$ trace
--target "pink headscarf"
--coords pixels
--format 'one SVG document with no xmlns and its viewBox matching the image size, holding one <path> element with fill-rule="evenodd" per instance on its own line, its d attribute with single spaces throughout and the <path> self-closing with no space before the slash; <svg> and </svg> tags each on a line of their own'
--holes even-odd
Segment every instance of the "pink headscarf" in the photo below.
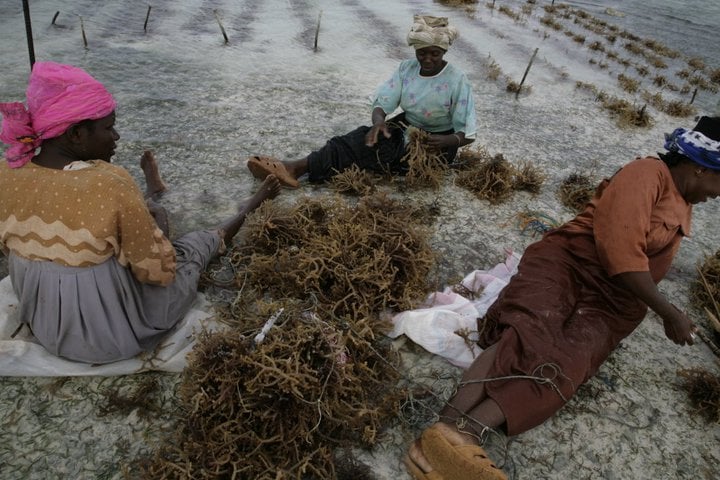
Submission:
<svg viewBox="0 0 720 480">
<path fill-rule="evenodd" d="M 21 167 L 32 159 L 36 150 L 45 139 L 50 139 L 61 135 L 72 125 L 84 120 L 95 120 L 105 117 L 115 110 L 116 102 L 103 85 L 83 70 L 76 67 L 50 62 L 36 62 L 31 73 L 26 93 L 27 101 L 27 110 L 21 102 L 0 103 L 0 112 L 3 118 L 0 134 L 0 140 L 11 147 L 4 153 L 11 168 Z"/>
</svg>

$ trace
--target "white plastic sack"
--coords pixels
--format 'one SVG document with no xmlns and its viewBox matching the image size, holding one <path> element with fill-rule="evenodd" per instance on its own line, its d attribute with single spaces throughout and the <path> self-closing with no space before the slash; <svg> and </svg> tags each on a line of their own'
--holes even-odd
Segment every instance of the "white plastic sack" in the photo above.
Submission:
<svg viewBox="0 0 720 480">
<path fill-rule="evenodd" d="M 473 293 L 474 300 L 468 299 L 448 288 L 443 291 L 431 294 L 426 301 L 427 307 L 403 312 L 394 316 L 392 320 L 394 327 L 388 336 L 395 338 L 403 334 L 430 352 L 441 356 L 456 366 L 467 368 L 482 350 L 477 345 L 477 319 L 484 316 L 501 291 L 517 271 L 520 255 L 507 250 L 506 260 L 488 271 L 476 270 L 466 276 L 460 284 Z M 468 341 L 456 333 L 461 330 L 466 331 Z"/>
</svg>

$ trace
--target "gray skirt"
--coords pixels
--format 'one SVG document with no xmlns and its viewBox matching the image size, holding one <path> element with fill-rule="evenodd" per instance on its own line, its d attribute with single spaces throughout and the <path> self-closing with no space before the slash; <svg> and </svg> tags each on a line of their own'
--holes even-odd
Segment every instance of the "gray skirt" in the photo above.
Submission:
<svg viewBox="0 0 720 480">
<path fill-rule="evenodd" d="M 187 313 L 195 300 L 199 278 L 212 258 L 217 254 L 221 241 L 217 231 L 201 231 L 190 233 L 173 242 L 177 257 L 176 279 L 169 286 L 142 284 L 136 280 L 129 269 L 120 265 L 114 257 L 99 265 L 88 267 L 69 267 L 46 261 L 32 261 L 13 254 L 9 254 L 9 272 L 14 290 L 20 302 L 18 310 L 21 322 L 28 325 L 39 343 L 55 355 L 73 360 L 91 363 L 107 363 L 130 358 L 141 352 L 153 349 L 162 339 Z"/>
</svg>

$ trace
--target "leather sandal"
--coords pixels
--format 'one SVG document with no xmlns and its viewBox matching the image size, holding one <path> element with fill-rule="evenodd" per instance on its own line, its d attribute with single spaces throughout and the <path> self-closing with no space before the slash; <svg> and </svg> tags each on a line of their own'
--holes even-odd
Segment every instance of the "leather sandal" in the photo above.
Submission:
<svg viewBox="0 0 720 480">
<path fill-rule="evenodd" d="M 424 431 L 421 438 L 423 453 L 428 461 L 442 476 L 446 480 L 507 480 L 505 473 L 493 463 L 483 448 L 478 445 L 453 445 L 445 437 L 442 431 L 437 428 L 430 427 Z"/>
<path fill-rule="evenodd" d="M 255 178 L 263 180 L 270 174 L 274 174 L 283 186 L 295 189 L 299 187 L 299 181 L 292 177 L 284 165 L 281 161 L 272 157 L 264 156 L 250 156 L 247 161 L 247 167 Z"/>
</svg>

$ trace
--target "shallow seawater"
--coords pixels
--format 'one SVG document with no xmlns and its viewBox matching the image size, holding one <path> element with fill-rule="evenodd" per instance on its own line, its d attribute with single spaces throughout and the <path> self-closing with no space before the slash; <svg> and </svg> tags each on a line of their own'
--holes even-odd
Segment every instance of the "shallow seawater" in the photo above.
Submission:
<svg viewBox="0 0 720 480">
<path fill-rule="evenodd" d="M 637 155 L 653 154 L 662 149 L 662 132 L 695 125 L 694 117 L 672 118 L 648 106 L 655 123 L 649 128 L 620 128 L 589 92 L 575 87 L 578 80 L 642 106 L 642 96 L 625 92 L 617 85 L 617 74 L 636 74 L 588 49 L 593 36 L 568 20 L 565 27 L 587 36 L 584 46 L 542 24 L 542 1 L 523 13 L 524 1 L 496 2 L 521 15 L 518 21 L 480 2 L 472 12 L 426 0 L 389 1 L 373 0 L 193 0 L 153 2 L 146 33 L 143 29 L 148 2 L 97 2 L 90 0 L 33 0 L 31 7 L 36 58 L 80 65 L 108 86 L 118 100 L 118 130 L 122 136 L 115 160 L 140 180 L 139 157 L 144 149 L 154 149 L 170 189 L 162 201 L 170 212 L 175 234 L 214 225 L 234 212 L 238 202 L 258 186 L 243 164 L 247 155 L 268 154 L 287 159 L 300 158 L 327 140 L 370 121 L 369 95 L 390 75 L 399 60 L 413 56 L 404 39 L 414 13 L 446 14 L 462 34 L 445 58 L 465 70 L 474 87 L 479 125 L 477 143 L 515 163 L 530 161 L 544 170 L 548 177 L 538 196 L 520 192 L 504 204 L 493 206 L 455 185 L 451 174 L 439 191 L 390 191 L 422 204 L 436 204 L 440 210 L 431 244 L 440 253 L 439 274 L 432 281 L 439 288 L 476 268 L 488 268 L 503 260 L 505 249 L 520 251 L 537 237 L 520 232 L 517 214 L 535 210 L 563 222 L 573 215 L 558 202 L 555 191 L 567 174 L 584 173 L 600 180 Z M 700 425 L 687 413 L 685 398 L 673 383 L 676 369 L 699 364 L 711 367 L 713 359 L 701 345 L 687 353 L 666 341 L 652 315 L 589 384 L 580 401 L 574 401 L 557 417 L 511 443 L 507 469 L 519 478 L 701 478 L 718 466 L 718 427 Z M 151 398 L 165 414 L 143 419 L 137 413 L 99 415 L 109 388 L 134 389 L 143 376 L 71 379 L 59 384 L 49 378 L 0 378 L 0 411 L 4 421 L 0 436 L 0 476 L 4 478 L 122 478 L 122 466 L 151 449 L 171 420 L 178 376 L 157 374 L 161 386 Z M 682 50 L 685 57 L 702 57 L 710 68 L 720 68 L 720 57 L 705 35 L 716 30 L 718 7 L 714 1 L 692 0 L 699 13 L 680 20 L 670 0 L 640 2 L 569 2 L 601 19 Z M 22 101 L 29 69 L 21 2 L 0 2 L 0 101 Z M 715 232 L 717 205 L 711 203 L 697 207 L 693 237 L 684 242 L 677 260 L 662 288 L 677 305 L 685 305 L 697 262 L 718 248 Z M 389 430 L 376 450 L 358 453 L 380 479 L 407 478 L 398 460 L 416 431 L 399 427 Z M 458 375 L 458 369 L 405 345 L 406 359 L 417 376 Z M 519 81 L 535 48 L 540 49 L 525 82 L 532 88 L 516 98 L 505 90 L 509 79 Z M 696 100 L 699 114 L 720 113 L 718 94 L 701 90 Z M 330 191 L 324 186 L 307 186 L 298 191 L 284 191 L 277 202 L 292 202 L 301 195 L 325 195 Z M 672 28 L 678 21 L 687 26 L 682 40 L 675 37 Z M 214 14 L 216 10 L 230 39 L 226 46 Z M 678 82 L 675 65 L 659 73 Z M 689 96 L 663 90 L 663 96 L 689 101 Z M 316 25 L 321 13 L 318 49 L 313 48 Z M 643 88 L 656 92 L 648 78 L 639 78 Z M 79 15 L 83 20 L 88 46 L 83 46 Z M 640 63 L 618 44 L 617 53 Z M 501 69 L 497 78 L 490 78 L 493 67 Z M 608 6 L 625 16 L 606 14 Z M 58 10 L 57 26 L 49 24 Z"/>
</svg>

